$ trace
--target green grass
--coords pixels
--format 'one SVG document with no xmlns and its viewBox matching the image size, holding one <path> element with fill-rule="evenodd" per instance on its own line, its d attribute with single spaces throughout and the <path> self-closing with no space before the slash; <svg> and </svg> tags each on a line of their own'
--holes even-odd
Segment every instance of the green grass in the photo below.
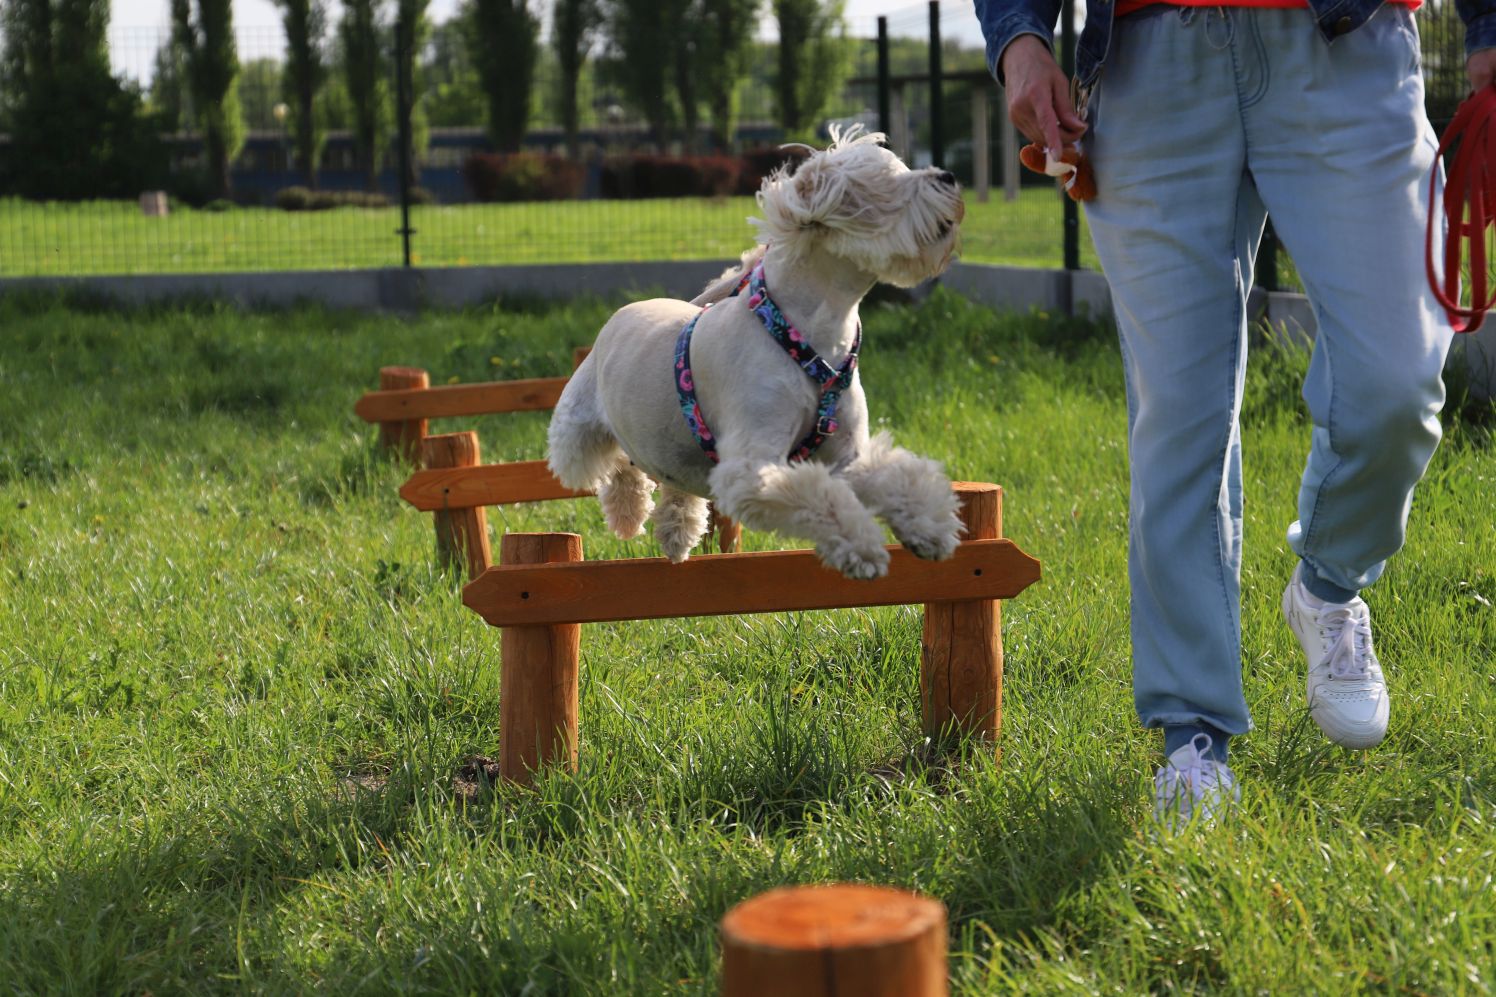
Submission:
<svg viewBox="0 0 1496 997">
<path fill-rule="evenodd" d="M 177 207 L 167 218 L 145 218 L 133 203 L 109 202 L 38 204 L 11 198 L 0 202 L 0 276 L 207 272 L 400 266 L 399 209 L 341 209 L 311 213 L 253 207 L 218 213 Z M 753 231 L 745 220 L 757 210 L 752 198 L 606 201 L 416 207 L 412 213 L 412 262 L 419 266 L 444 266 L 734 258 L 752 243 Z M 973 262 L 1055 267 L 1061 264 L 1061 206 L 1054 190 L 1025 187 L 1018 201 L 1005 203 L 999 191 L 985 205 L 969 195 L 961 258 Z M 1089 238 L 1082 232 L 1083 264 L 1094 267 Z"/>
<path fill-rule="evenodd" d="M 996 314 L 940 292 L 921 308 L 867 307 L 864 373 L 875 413 L 906 445 L 944 460 L 954 476 L 1004 484 L 1006 532 L 1044 562 L 1044 580 L 1004 607 L 1006 690 L 1001 762 L 978 750 L 942 765 L 923 763 L 917 709 L 918 611 L 907 608 L 587 626 L 583 635 L 581 772 L 545 778 L 536 790 L 462 793 L 453 778 L 467 756 L 496 750 L 500 636 L 460 605 L 459 580 L 435 568 L 430 520 L 394 498 L 405 470 L 376 456 L 350 406 L 384 363 L 422 364 L 437 381 L 560 374 L 609 310 L 594 300 L 402 319 L 312 311 L 249 315 L 211 308 L 124 313 L 7 297 L 0 305 L 0 823 L 0 980 L 15 993 L 201 992 L 715 994 L 717 921 L 732 903 L 777 884 L 849 879 L 899 884 L 932 893 L 950 907 L 953 989 L 960 994 L 1141 992 L 1482 994 L 1496 989 L 1496 542 L 1491 515 L 1496 466 L 1488 412 L 1446 417 L 1446 437 L 1417 496 L 1406 549 L 1369 594 L 1396 698 L 1388 743 L 1364 755 L 1327 747 L 1305 718 L 1300 656 L 1275 607 L 1293 560 L 1283 540 L 1308 433 L 1296 396 L 1302 357 L 1258 351 L 1246 398 L 1247 553 L 1243 576 L 1246 689 L 1259 727 L 1232 755 L 1245 792 L 1239 816 L 1213 833 L 1155 834 L 1146 809 L 1160 742 L 1132 717 L 1126 621 L 1124 395 L 1111 335 L 1084 322 Z M 609 539 L 591 500 L 491 510 L 495 530 L 579 530 L 591 556 L 651 555 L 653 542 Z M 541 456 L 545 416 L 477 419 L 488 458 Z"/>
</svg>

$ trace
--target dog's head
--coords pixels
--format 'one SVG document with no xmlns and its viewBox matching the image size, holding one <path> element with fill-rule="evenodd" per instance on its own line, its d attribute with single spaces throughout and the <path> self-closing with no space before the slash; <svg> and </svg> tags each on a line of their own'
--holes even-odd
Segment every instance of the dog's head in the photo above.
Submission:
<svg viewBox="0 0 1496 997">
<path fill-rule="evenodd" d="M 821 251 L 846 259 L 886 282 L 909 287 L 943 271 L 951 259 L 964 209 L 957 183 L 950 173 L 935 167 L 912 171 L 894 154 L 881 146 L 882 133 L 862 133 L 860 124 L 843 133 L 832 125 L 830 147 L 812 154 L 792 173 L 783 168 L 766 179 L 756 198 L 764 217 L 753 219 L 762 240 L 786 247 L 794 257 Z"/>
</svg>

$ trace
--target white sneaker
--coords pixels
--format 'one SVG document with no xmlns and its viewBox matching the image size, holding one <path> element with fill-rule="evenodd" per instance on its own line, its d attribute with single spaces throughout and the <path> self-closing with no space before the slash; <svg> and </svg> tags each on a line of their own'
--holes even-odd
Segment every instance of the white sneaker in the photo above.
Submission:
<svg viewBox="0 0 1496 997">
<path fill-rule="evenodd" d="M 1177 827 L 1197 818 L 1204 824 L 1213 823 L 1240 800 L 1240 791 L 1230 767 L 1209 757 L 1212 741 L 1209 735 L 1201 733 L 1169 755 L 1165 765 L 1158 770 L 1154 779 L 1154 819 L 1167 827 Z"/>
<path fill-rule="evenodd" d="M 1282 611 L 1308 659 L 1307 700 L 1312 718 L 1332 742 L 1351 749 L 1365 749 L 1377 744 L 1385 737 L 1389 713 L 1389 698 L 1380 664 L 1373 650 L 1368 607 L 1359 596 L 1344 604 L 1319 600 L 1302 585 L 1299 568 L 1295 572 L 1283 595 Z"/>
</svg>

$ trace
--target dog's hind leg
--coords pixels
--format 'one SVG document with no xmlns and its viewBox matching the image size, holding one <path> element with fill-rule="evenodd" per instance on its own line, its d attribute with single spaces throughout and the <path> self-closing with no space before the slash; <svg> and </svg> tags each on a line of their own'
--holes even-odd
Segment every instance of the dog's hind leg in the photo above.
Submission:
<svg viewBox="0 0 1496 997">
<path fill-rule="evenodd" d="M 555 477 L 569 489 L 596 491 L 613 475 L 624 454 L 603 416 L 596 386 L 593 357 L 589 356 L 573 375 L 557 403 L 548 430 L 548 464 Z"/>
<path fill-rule="evenodd" d="M 844 474 L 848 483 L 865 506 L 886 521 L 899 541 L 916 556 L 932 560 L 944 560 L 952 555 L 958 543 L 963 526 L 957 513 L 959 502 L 940 464 L 894 445 L 887 433 L 878 433 L 870 439 L 866 448 Z"/>
<path fill-rule="evenodd" d="M 662 484 L 660 500 L 653 513 L 654 533 L 665 556 L 675 564 L 687 559 L 691 550 L 699 543 L 708 526 L 708 505 L 705 499 Z"/>
<path fill-rule="evenodd" d="M 640 535 L 654 508 L 653 492 L 656 484 L 634 465 L 620 452 L 611 475 L 596 489 L 608 527 L 620 538 L 629 539 Z"/>
<path fill-rule="evenodd" d="M 870 579 L 886 574 L 889 560 L 881 527 L 846 482 L 832 476 L 824 465 L 745 458 L 726 459 L 712 471 L 709 482 L 717 507 L 749 528 L 813 540 L 822 562 L 850 578 Z"/>
</svg>

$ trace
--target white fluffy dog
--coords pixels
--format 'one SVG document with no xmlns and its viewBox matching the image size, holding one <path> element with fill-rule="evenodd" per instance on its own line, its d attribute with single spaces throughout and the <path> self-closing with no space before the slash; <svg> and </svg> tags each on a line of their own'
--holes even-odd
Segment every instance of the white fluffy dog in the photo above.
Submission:
<svg viewBox="0 0 1496 997">
<path fill-rule="evenodd" d="M 637 536 L 651 516 L 662 551 L 674 562 L 683 561 L 708 528 L 707 500 L 749 528 L 809 539 L 825 564 L 851 578 L 885 575 L 889 559 L 877 517 L 883 517 L 901 544 L 923 559 L 949 558 L 961 534 L 956 499 L 940 464 L 893 445 L 884 432 L 870 438 L 865 398 L 855 368 L 859 302 L 878 280 L 909 287 L 942 271 L 949 261 L 964 208 L 953 176 L 936 168 L 912 171 L 879 144 L 883 137 L 853 128 L 791 172 L 783 168 L 767 179 L 756 198 L 764 218 L 753 218 L 761 243 L 692 302 L 661 298 L 629 304 L 613 315 L 562 394 L 549 429 L 549 467 L 567 487 L 597 490 L 609 527 L 622 538 Z M 772 330 L 775 316 L 781 316 L 778 342 Z"/>
</svg>

